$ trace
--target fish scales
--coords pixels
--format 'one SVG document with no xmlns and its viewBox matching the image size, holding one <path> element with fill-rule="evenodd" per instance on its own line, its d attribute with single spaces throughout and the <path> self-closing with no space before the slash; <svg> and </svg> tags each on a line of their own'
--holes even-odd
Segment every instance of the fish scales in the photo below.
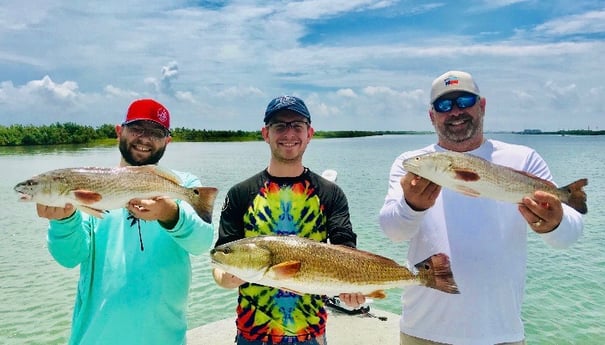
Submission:
<svg viewBox="0 0 605 345">
<path fill-rule="evenodd" d="M 258 236 L 235 241 L 218 246 L 211 251 L 211 262 L 213 266 L 235 275 L 246 281 L 300 293 L 307 293 L 327 295 L 337 295 L 341 293 L 360 292 L 373 298 L 384 298 L 383 290 L 410 285 L 423 285 L 451 293 L 458 293 L 449 264 L 449 260 L 445 254 L 438 254 L 420 263 L 418 274 L 390 259 L 368 252 L 344 246 L 327 244 L 296 236 Z"/>
<path fill-rule="evenodd" d="M 290 236 L 284 241 L 275 240 L 272 244 L 273 252 L 271 266 L 276 265 L 282 262 L 293 261 L 303 258 L 297 280 L 307 280 L 311 277 L 321 277 L 321 280 L 354 284 L 359 283 L 396 283 L 401 280 L 408 280 L 414 277 L 410 270 L 392 260 L 359 250 L 356 250 L 346 246 L 335 246 L 315 245 L 319 242 L 301 241 L 299 237 Z M 273 239 L 265 239 L 269 242 Z"/>
<path fill-rule="evenodd" d="M 473 197 L 485 197 L 497 200 L 514 203 L 520 203 L 524 196 L 532 196 L 534 192 L 538 190 L 547 192 L 556 196 L 564 203 L 568 204 L 582 214 L 587 214 L 586 195 L 582 188 L 588 183 L 587 179 L 580 179 L 559 189 L 551 182 L 537 177 L 528 173 L 490 162 L 482 158 L 465 153 L 448 151 L 446 152 L 436 152 L 424 154 L 407 159 L 402 163 L 405 170 L 427 179 L 439 185 Z"/>
<path fill-rule="evenodd" d="M 108 192 L 112 193 L 113 197 L 121 199 L 123 206 L 131 199 L 135 193 L 139 198 L 143 198 L 159 196 L 158 191 L 161 191 L 165 195 L 188 201 L 192 194 L 190 190 L 179 185 L 156 173 L 155 169 L 121 168 L 69 168 L 67 169 L 61 169 L 48 173 L 55 180 L 62 180 L 63 183 L 48 184 L 51 186 L 56 186 L 62 189 L 60 195 L 67 195 L 74 190 L 87 190 Z M 101 200 L 96 204 L 104 209 L 111 209 L 111 204 L 107 204 L 108 200 Z"/>
<path fill-rule="evenodd" d="M 503 166 L 492 164 L 489 161 L 481 159 L 469 159 L 469 155 L 455 155 L 452 155 L 452 170 L 460 170 L 467 169 L 477 172 L 481 179 L 474 182 L 481 186 L 481 190 L 485 190 L 487 196 L 494 197 L 500 195 L 512 202 L 520 202 L 519 195 L 530 195 L 536 190 L 542 190 L 558 196 L 562 200 L 567 200 L 567 194 L 563 193 L 552 185 L 547 183 L 543 180 L 531 177 L 527 175 L 521 174 L 514 170 Z"/>
<path fill-rule="evenodd" d="M 35 176 L 16 185 L 14 189 L 21 194 L 21 201 L 31 201 L 48 206 L 59 207 L 64 207 L 67 202 L 84 211 L 102 219 L 104 211 L 125 207 L 132 198 L 149 198 L 166 196 L 188 202 L 205 221 L 210 222 L 215 198 L 218 191 L 213 187 L 203 187 L 187 188 L 180 185 L 179 178 L 170 171 L 158 167 L 154 165 L 132 166 L 110 168 L 88 167 L 69 168 L 52 170 Z"/>
</svg>

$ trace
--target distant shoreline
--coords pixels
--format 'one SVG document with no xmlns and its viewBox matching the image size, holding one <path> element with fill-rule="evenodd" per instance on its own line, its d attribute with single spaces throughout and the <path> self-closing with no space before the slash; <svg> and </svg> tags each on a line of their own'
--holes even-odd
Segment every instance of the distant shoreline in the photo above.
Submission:
<svg viewBox="0 0 605 345">
<path fill-rule="evenodd" d="M 106 124 L 96 128 L 72 123 L 57 123 L 50 125 L 37 126 L 31 125 L 22 125 L 0 126 L 0 147 L 24 146 L 87 144 L 101 145 L 116 142 L 115 126 Z M 260 131 L 224 130 L 204 130 L 180 128 L 175 128 L 170 132 L 174 142 L 235 142 L 258 141 L 263 140 Z M 319 139 L 326 138 L 349 138 L 388 135 L 419 135 L 434 134 L 434 131 L 369 131 L 353 130 L 323 131 L 319 130 L 315 132 L 314 137 Z M 520 132 L 512 131 L 487 131 L 486 134 L 495 133 L 530 135 L 605 135 L 605 130 L 573 130 L 543 131 L 539 129 L 526 129 Z"/>
</svg>

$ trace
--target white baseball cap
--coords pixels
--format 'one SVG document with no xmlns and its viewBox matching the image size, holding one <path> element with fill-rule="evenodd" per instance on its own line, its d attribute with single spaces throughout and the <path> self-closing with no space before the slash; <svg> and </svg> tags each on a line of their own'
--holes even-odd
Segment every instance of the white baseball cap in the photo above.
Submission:
<svg viewBox="0 0 605 345">
<path fill-rule="evenodd" d="M 479 96 L 480 92 L 478 87 L 470 73 L 459 71 L 448 71 L 435 79 L 432 83 L 431 92 L 431 104 L 435 102 L 440 97 L 448 93 L 456 91 L 465 91 Z"/>
</svg>

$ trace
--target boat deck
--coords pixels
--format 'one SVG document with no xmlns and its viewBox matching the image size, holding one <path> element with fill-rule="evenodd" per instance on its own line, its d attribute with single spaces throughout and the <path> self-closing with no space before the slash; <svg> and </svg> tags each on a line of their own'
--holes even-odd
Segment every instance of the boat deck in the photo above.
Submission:
<svg viewBox="0 0 605 345">
<path fill-rule="evenodd" d="M 328 345 L 399 345 L 399 315 L 371 308 L 370 312 L 374 316 L 363 315 L 350 315 L 330 310 L 328 319 L 327 330 Z M 234 318 L 230 318 L 214 322 L 189 330 L 187 334 L 187 345 L 233 345 L 236 331 Z"/>
</svg>

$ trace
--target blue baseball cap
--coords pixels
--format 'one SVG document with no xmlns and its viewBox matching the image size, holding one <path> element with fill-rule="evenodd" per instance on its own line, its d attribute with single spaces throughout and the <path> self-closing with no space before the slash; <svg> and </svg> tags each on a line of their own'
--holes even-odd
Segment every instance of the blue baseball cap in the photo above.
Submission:
<svg viewBox="0 0 605 345">
<path fill-rule="evenodd" d="M 311 117 L 309 112 L 303 100 L 297 97 L 285 95 L 275 98 L 269 103 L 265 112 L 264 121 L 266 125 L 273 116 L 278 112 L 282 110 L 289 110 L 293 111 L 306 118 L 311 123 Z"/>
</svg>

